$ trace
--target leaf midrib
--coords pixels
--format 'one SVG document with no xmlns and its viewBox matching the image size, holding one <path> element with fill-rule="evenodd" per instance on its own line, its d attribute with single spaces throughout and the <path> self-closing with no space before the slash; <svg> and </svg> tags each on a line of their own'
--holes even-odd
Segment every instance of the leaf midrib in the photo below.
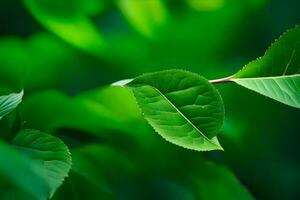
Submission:
<svg viewBox="0 0 300 200">
<path fill-rule="evenodd" d="M 286 75 L 276 76 L 262 77 L 258 77 L 250 78 L 252 77 L 246 78 L 233 78 L 229 79 L 232 81 L 239 80 L 259 80 L 274 79 L 278 79 L 287 78 L 291 78 L 300 76 L 300 74 L 295 74 L 293 75 Z"/>
<path fill-rule="evenodd" d="M 188 118 L 173 104 L 160 90 L 150 85 L 147 86 L 149 86 L 158 92 L 172 107 L 193 127 L 196 131 L 200 133 L 202 137 L 210 143 L 214 145 L 219 149 L 223 149 L 221 147 L 213 142 L 202 133 Z"/>
</svg>

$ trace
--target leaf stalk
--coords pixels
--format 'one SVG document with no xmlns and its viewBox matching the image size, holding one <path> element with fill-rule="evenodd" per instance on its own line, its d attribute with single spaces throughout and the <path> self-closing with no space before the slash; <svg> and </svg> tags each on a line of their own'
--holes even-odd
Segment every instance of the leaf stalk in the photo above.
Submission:
<svg viewBox="0 0 300 200">
<path fill-rule="evenodd" d="M 232 80 L 232 76 L 230 76 L 228 77 L 222 78 L 213 80 L 209 80 L 210 83 L 215 84 L 226 83 L 234 81 Z"/>
</svg>

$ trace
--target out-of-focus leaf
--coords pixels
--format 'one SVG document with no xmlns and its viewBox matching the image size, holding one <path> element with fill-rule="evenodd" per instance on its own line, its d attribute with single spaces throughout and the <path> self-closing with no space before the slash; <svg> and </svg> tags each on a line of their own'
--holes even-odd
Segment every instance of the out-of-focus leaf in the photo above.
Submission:
<svg viewBox="0 0 300 200">
<path fill-rule="evenodd" d="M 48 29 L 52 31 L 56 34 L 63 39 L 76 47 L 91 53 L 97 55 L 102 52 L 104 43 L 101 35 L 99 31 L 92 22 L 87 16 L 90 12 L 94 12 L 89 4 L 95 5 L 93 0 L 83 1 L 85 0 L 75 0 L 77 1 L 67 0 L 56 1 L 48 0 L 24 0 L 24 3 L 29 10 L 36 19 L 44 26 Z"/>
<path fill-rule="evenodd" d="M 93 200 L 97 199 L 106 200 L 114 200 L 116 199 L 115 195 L 109 192 L 103 190 L 92 183 L 85 178 L 80 175 L 76 173 L 71 171 L 69 175 L 69 176 L 64 183 L 58 190 L 55 194 L 52 199 L 55 200 L 65 200 L 67 196 L 69 198 L 67 199 L 75 200 L 79 200 L 83 199 L 88 200 Z"/>
<path fill-rule="evenodd" d="M 124 153 L 124 155 L 113 149 L 107 146 L 93 145 L 83 146 L 72 151 L 73 159 L 73 175 L 78 174 L 87 181 L 93 187 L 97 187 L 98 191 L 102 191 L 104 196 L 108 193 L 125 198 L 136 199 L 140 199 L 144 197 L 150 197 L 156 199 L 202 199 L 207 200 L 214 199 L 218 200 L 225 199 L 236 199 L 249 200 L 254 198 L 251 195 L 232 173 L 227 168 L 199 159 L 195 163 L 185 156 L 186 163 L 171 159 L 178 159 L 178 157 L 168 157 L 169 162 L 166 162 L 166 169 L 169 173 L 162 171 L 163 167 L 162 163 L 153 156 L 152 160 L 155 164 L 151 166 L 140 162 L 135 156 Z M 174 161 L 177 166 L 185 165 L 187 172 L 173 169 Z M 126 186 L 122 184 L 130 184 L 130 191 L 122 191 L 119 187 Z M 141 160 L 145 159 L 144 154 L 139 154 Z M 129 183 L 127 178 L 131 178 L 134 183 Z M 176 176 L 171 176 L 173 170 L 175 170 Z M 78 194 L 81 195 L 82 191 L 78 188 Z M 74 188 L 79 187 L 77 182 Z M 175 177 L 181 177 L 178 181 Z M 194 165 L 186 165 L 190 163 Z M 118 174 L 114 173 L 118 170 Z M 138 192 L 142 189 L 141 193 Z"/>
<path fill-rule="evenodd" d="M 133 95 L 129 89 L 116 87 L 105 87 L 86 92 L 74 97 L 70 97 L 58 91 L 44 91 L 30 96 L 25 100 L 20 109 L 21 119 L 25 121 L 24 126 L 26 128 L 32 128 L 51 133 L 59 132 L 63 129 L 76 131 L 78 132 L 77 136 L 82 136 L 89 140 L 90 137 L 96 137 L 101 140 L 102 139 L 117 142 L 125 139 L 129 142 L 121 143 L 125 145 L 132 142 L 137 142 L 130 139 L 134 134 L 135 140 L 138 134 L 139 139 L 145 138 L 147 135 L 139 133 L 151 130 L 142 117 Z M 64 136 L 66 134 L 72 136 L 67 132 L 63 131 Z M 82 133 L 88 134 L 85 137 Z"/>
<path fill-rule="evenodd" d="M 231 46 L 236 42 L 237 31 L 243 23 L 243 19 L 247 16 L 249 8 L 244 1 L 234 0 L 225 2 L 223 7 L 214 12 L 195 12 L 188 9 L 182 9 L 179 4 L 172 4 L 170 8 L 172 16 L 167 18 L 166 23 L 162 26 L 162 30 L 155 39 L 150 41 L 139 37 L 135 37 L 131 34 L 115 31 L 106 36 L 109 51 L 105 52 L 103 58 L 108 61 L 121 66 L 126 66 L 127 71 L 133 71 L 132 75 L 126 77 L 132 77 L 138 74 L 144 73 L 146 71 L 156 71 L 173 68 L 184 67 L 187 69 L 205 74 L 207 78 L 213 78 L 219 75 L 224 77 L 224 68 L 228 68 L 224 64 L 224 54 L 236 50 Z M 146 1 L 138 1 L 143 3 Z"/>
<path fill-rule="evenodd" d="M 156 131 L 165 139 L 170 142 L 186 148 L 200 151 L 219 150 L 223 150 L 215 136 L 216 136 L 222 126 L 224 118 L 224 109 L 221 97 L 216 89 L 204 78 L 196 74 L 182 70 L 167 70 L 167 71 L 145 74 L 138 77 L 128 84 L 129 88 L 132 90 L 141 109 L 145 116 L 145 118 Z"/>
<path fill-rule="evenodd" d="M 118 150 L 106 145 L 91 144 L 79 147 L 72 150 L 72 171 L 69 177 L 62 187 L 54 197 L 54 199 L 58 199 L 59 195 L 63 200 L 63 196 L 71 194 L 76 196 L 79 199 L 83 198 L 92 200 L 96 198 L 101 199 L 119 199 L 118 189 L 116 188 L 118 184 L 131 184 L 125 181 L 125 180 L 133 178 L 137 173 L 138 169 L 136 169 L 137 165 L 134 165 L 128 157 Z M 130 198 L 127 192 L 126 194 L 122 195 L 122 198 Z M 69 192 L 69 184 L 73 189 Z M 130 188 L 134 190 L 137 188 Z"/>
<path fill-rule="evenodd" d="M 177 166 L 185 166 L 185 172 L 177 169 L 177 175 L 182 176 L 178 180 L 174 179 L 174 176 L 166 179 L 161 179 L 155 182 L 154 190 L 159 190 L 157 191 L 152 191 L 158 193 L 156 197 L 158 199 L 178 199 L 199 200 L 197 199 L 206 200 L 253 200 L 254 198 L 246 188 L 242 185 L 234 174 L 230 170 L 223 166 L 210 162 L 203 160 L 200 162 L 192 162 L 187 160 L 183 164 Z M 173 168 L 170 164 L 169 169 Z M 188 165 L 189 162 L 192 166 Z"/>
<path fill-rule="evenodd" d="M 293 107 L 300 108 L 300 68 L 299 64 L 300 60 L 300 26 L 297 27 L 288 31 L 272 44 L 263 57 L 249 63 L 241 70 L 229 79 L 240 85 L 254 91 L 266 96 Z"/>
<path fill-rule="evenodd" d="M 95 185 L 103 190 L 108 192 L 112 192 L 109 186 L 116 179 L 121 179 L 115 174 L 116 170 L 117 172 L 125 175 L 132 174 L 133 171 L 136 170 L 130 160 L 115 149 L 108 146 L 93 145 L 90 145 L 77 148 L 72 151 L 73 159 L 73 164 L 72 171 L 79 174 L 87 179 L 91 183 Z"/>
<path fill-rule="evenodd" d="M 50 194 L 49 190 L 49 186 L 45 180 L 42 174 L 43 174 L 42 170 L 39 168 L 37 162 L 24 155 L 17 151 L 14 147 L 4 143 L 0 141 L 0 168 L 1 180 L 7 180 L 17 187 L 27 192 L 26 195 L 31 195 L 39 199 L 46 199 Z M 12 191 L 7 191 L 6 182 L 1 185 L 1 199 L 7 196 L 11 196 L 10 194 L 6 194 L 6 192 L 15 193 L 15 189 L 10 190 Z"/>
<path fill-rule="evenodd" d="M 17 135 L 12 142 L 12 145 L 10 146 L 1 142 L 0 145 L 1 150 L 0 159 L 0 174 L 7 179 L 7 181 L 16 187 L 16 190 L 3 191 L 3 195 L 9 196 L 9 194 L 6 195 L 5 192 L 18 192 L 17 190 L 20 189 L 37 199 L 47 199 L 51 197 L 59 186 L 60 186 L 67 175 L 71 167 L 71 159 L 69 151 L 62 141 L 55 137 L 33 130 L 24 130 Z"/>
<path fill-rule="evenodd" d="M 14 93 L 2 96 L 0 96 L 0 119 L 2 119 L 2 118 L 13 110 L 21 103 L 23 95 L 23 89 L 22 91 L 18 93 Z"/>
<path fill-rule="evenodd" d="M 199 171 L 193 174 L 194 186 L 193 186 L 196 198 L 196 199 L 211 200 L 211 199 L 218 200 L 255 200 L 249 192 L 228 169 L 222 166 L 215 165 L 214 163 L 204 162 L 203 161 L 203 165 L 199 166 Z"/>
<path fill-rule="evenodd" d="M 200 11 L 212 11 L 216 10 L 220 8 L 224 5 L 225 1 L 226 0 L 186 0 L 187 4 L 191 6 L 193 8 Z"/>
<path fill-rule="evenodd" d="M 22 117 L 26 122 L 26 127 L 31 127 L 51 133 L 61 128 L 66 128 L 77 129 L 82 131 L 86 131 L 90 133 L 101 133 L 104 137 L 106 132 L 105 129 L 118 130 L 126 130 L 126 124 L 122 123 L 122 119 L 102 105 L 87 98 L 81 98 L 79 97 L 71 98 L 62 93 L 55 91 L 46 91 L 30 96 L 25 102 L 21 108 L 21 113 Z"/>
<path fill-rule="evenodd" d="M 102 62 L 97 58 L 83 54 L 52 34 L 43 32 L 41 33 L 37 33 L 26 39 L 22 39 L 14 37 L 7 37 L 0 39 L 0 83 L 1 89 L 6 88 L 13 89 L 13 91 L 23 89 L 29 94 L 33 91 L 35 91 L 47 88 L 58 88 L 70 91 L 74 93 L 91 87 L 95 87 L 102 83 L 108 83 L 115 79 L 111 78 L 112 74 L 116 74 L 113 69 L 107 69 L 99 68 L 98 65 L 102 66 Z M 85 80 L 82 82 L 74 82 L 74 80 L 80 80 Z"/>
<path fill-rule="evenodd" d="M 165 24 L 167 19 L 167 12 L 164 4 L 163 1 L 159 0 L 144 1 L 136 0 L 117 0 L 116 2 L 118 6 L 124 15 L 135 29 L 145 36 L 148 37 L 154 37 L 157 32 L 159 28 Z"/>
<path fill-rule="evenodd" d="M 121 119 L 128 122 L 131 120 L 138 120 L 142 118 L 142 116 L 139 109 L 134 97 L 132 93 L 128 88 L 120 87 L 101 87 L 103 88 L 95 89 L 82 93 L 76 97 L 78 98 L 76 99 L 87 99 L 94 102 L 102 105 L 109 110 L 114 113 Z M 123 105 L 122 102 L 126 103 L 126 106 Z M 109 101 L 107 100 L 110 99 Z"/>
<path fill-rule="evenodd" d="M 69 68 L 61 68 L 61 63 L 69 59 L 70 55 L 70 51 L 56 39 L 46 34 L 37 34 L 27 40 L 23 40 L 16 38 L 3 38 L 0 42 L 0 63 L 1 77 L 0 81 L 1 85 L 16 88 L 23 87 L 27 90 L 52 86 L 59 83 L 59 75 L 65 70 Z"/>
</svg>

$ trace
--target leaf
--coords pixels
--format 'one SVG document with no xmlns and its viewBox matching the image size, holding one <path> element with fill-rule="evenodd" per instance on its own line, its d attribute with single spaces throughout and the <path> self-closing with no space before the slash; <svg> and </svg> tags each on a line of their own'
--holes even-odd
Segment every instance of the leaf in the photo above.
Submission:
<svg viewBox="0 0 300 200">
<path fill-rule="evenodd" d="M 196 199 L 208 200 L 215 199 L 213 200 L 233 199 L 250 200 L 254 200 L 254 198 L 246 188 L 230 170 L 225 167 L 221 165 L 217 165 L 211 162 L 203 162 L 202 166 L 197 166 L 192 175 L 193 179 L 194 186 L 193 186 Z"/>
<path fill-rule="evenodd" d="M 21 92 L 17 93 L 12 93 L 8 95 L 2 96 L 0 96 L 0 119 L 2 119 L 2 118 L 13 110 L 21 103 L 23 95 L 23 89 Z"/>
<path fill-rule="evenodd" d="M 4 187 L 8 182 L 24 191 L 38 199 L 46 199 L 46 196 L 49 196 L 47 183 L 42 176 L 42 172 L 35 161 L 17 151 L 14 147 L 4 143 L 4 142 L 0 141 L 0 169 L 1 181 L 6 182 L 1 185 L 1 199 L 8 195 L 7 187 Z M 6 189 L 2 191 L 2 188 Z M 3 181 L 3 179 L 6 180 L 8 181 Z M 13 190 L 15 193 L 15 188 Z"/>
<path fill-rule="evenodd" d="M 57 138 L 50 135 L 33 130 L 24 130 L 17 135 L 12 142 L 11 146 L 0 142 L 0 174 L 6 177 L 9 182 L 18 188 L 35 197 L 38 199 L 50 199 L 56 190 L 62 183 L 69 171 L 71 166 L 71 159 L 69 151 L 62 141 Z"/>
<path fill-rule="evenodd" d="M 223 7 L 225 2 L 224 0 L 185 0 L 188 5 L 192 8 L 198 11 L 214 11 L 219 9 Z"/>
<path fill-rule="evenodd" d="M 131 174 L 136 170 L 134 165 L 131 162 L 128 157 L 122 154 L 119 150 L 115 149 L 110 146 L 101 145 L 97 144 L 98 145 L 87 145 L 77 148 L 72 151 L 73 158 L 73 162 L 72 171 L 80 175 L 90 182 L 91 184 L 95 184 L 99 189 L 104 191 L 111 192 L 109 187 L 112 181 L 121 178 L 114 172 L 118 171 L 119 175 L 120 174 L 126 175 Z"/>
<path fill-rule="evenodd" d="M 271 46 L 266 52 L 264 56 L 248 64 L 241 70 L 230 78 L 230 80 L 235 82 L 240 85 L 261 94 L 293 107 L 300 108 L 300 33 L 300 26 L 296 26 L 295 28 L 290 30 L 285 33 L 277 40 Z"/>
<path fill-rule="evenodd" d="M 59 139 L 53 136 L 38 131 L 30 130 L 26 130 L 18 134 L 11 143 L 18 147 L 19 150 L 27 155 L 33 159 L 39 161 L 40 166 L 44 173 L 44 177 L 49 185 L 50 193 L 50 197 L 54 194 L 55 190 L 61 185 L 64 179 L 67 175 L 71 167 L 71 156 L 69 151 L 66 145 Z"/>
<path fill-rule="evenodd" d="M 122 150 L 108 145 L 98 144 L 93 144 L 89 145 L 83 145 L 78 148 L 74 148 L 72 151 L 72 169 L 69 177 L 64 184 L 62 188 L 55 194 L 54 199 L 59 195 L 63 197 L 68 196 L 72 194 L 78 197 L 73 199 L 89 199 L 93 200 L 97 197 L 96 199 L 119 199 L 120 196 L 122 199 L 143 199 L 147 194 L 141 190 L 140 185 L 145 182 L 144 178 L 140 179 L 143 174 L 139 173 L 141 168 L 141 162 L 132 162 L 137 156 Z M 145 160 L 145 153 L 142 151 L 137 151 L 138 145 L 134 147 L 134 152 L 141 152 L 137 155 L 141 155 Z M 72 191 L 67 191 L 68 188 L 66 187 L 69 181 L 73 189 Z M 142 194 L 141 198 L 132 195 L 131 193 L 140 193 Z M 144 172 L 147 170 L 143 167 Z"/>
<path fill-rule="evenodd" d="M 161 196 L 157 199 L 179 199 L 194 200 L 198 199 L 203 200 L 254 200 L 254 198 L 251 194 L 247 189 L 229 169 L 224 166 L 215 164 L 215 163 L 203 160 L 198 162 L 192 159 L 185 159 L 178 167 L 184 168 L 185 172 L 178 170 L 177 171 L 176 175 L 180 177 L 179 181 L 175 179 L 172 176 L 167 179 L 167 181 L 163 179 L 159 180 L 156 184 L 156 191 L 167 194 L 169 198 L 163 198 L 166 196 Z M 168 169 L 170 170 L 174 167 L 174 163 L 170 164 Z"/>
<path fill-rule="evenodd" d="M 98 55 L 102 52 L 104 43 L 102 36 L 90 19 L 86 16 L 92 12 L 91 4 L 95 4 L 96 3 L 92 0 L 83 1 L 79 0 L 75 1 L 71 0 L 51 1 L 53 0 L 23 0 L 24 4 L 34 17 L 44 26 L 48 29 L 53 32 L 64 40 L 78 48 L 86 51 L 93 54 Z M 96 7 L 101 7 L 100 5 Z"/>
<path fill-rule="evenodd" d="M 146 1 L 134 0 L 129 1 L 127 0 L 117 0 L 117 4 L 121 11 L 135 29 L 145 36 L 150 38 L 154 36 L 155 36 L 156 33 L 158 28 L 165 24 L 167 16 L 167 12 L 165 7 L 163 1 L 159 0 Z"/>
<path fill-rule="evenodd" d="M 102 137 L 110 137 L 114 134 L 106 134 L 109 129 L 114 132 L 123 131 L 130 131 L 131 129 L 126 123 L 128 117 L 134 118 L 128 112 L 125 114 L 120 114 L 120 109 L 116 106 L 114 109 L 118 109 L 118 113 L 116 113 L 111 109 L 101 103 L 108 97 L 114 97 L 114 101 L 110 102 L 118 102 L 122 100 L 125 102 L 130 102 L 123 90 L 116 90 L 116 88 L 110 92 L 108 96 L 105 95 L 102 97 L 104 91 L 109 92 L 108 90 L 97 90 L 72 98 L 58 91 L 45 91 L 32 95 L 24 101 L 24 103 L 20 109 L 22 118 L 27 122 L 26 127 L 34 128 L 48 132 L 53 133 L 59 129 L 68 128 L 95 134 Z M 131 106 L 127 110 L 132 109 L 132 112 L 139 109 Z"/>
<path fill-rule="evenodd" d="M 72 175 L 77 174 L 88 180 L 91 187 L 94 185 L 98 186 L 98 191 L 103 191 L 112 192 L 116 196 L 124 195 L 129 199 L 144 199 L 154 194 L 157 199 L 201 199 L 205 200 L 216 199 L 241 199 L 245 200 L 252 199 L 251 195 L 247 189 L 241 184 L 236 176 L 226 167 L 202 160 L 200 156 L 195 159 L 194 155 L 189 158 L 175 153 L 174 157 L 168 152 L 169 157 L 164 157 L 164 155 L 150 157 L 146 157 L 154 163 L 152 166 L 140 161 L 145 160 L 145 152 L 141 151 L 136 155 L 128 154 L 119 151 L 108 146 L 99 145 L 89 145 L 78 148 L 72 151 L 73 158 Z M 138 193 L 141 189 L 139 187 L 148 188 L 135 198 L 130 198 L 128 190 L 122 195 L 122 191 L 116 190 L 115 186 L 119 186 L 120 182 L 123 184 L 130 185 L 131 190 Z M 166 164 L 164 167 L 162 162 L 159 162 L 160 156 L 166 160 Z M 184 172 L 176 169 L 180 168 L 185 168 Z M 76 190 L 81 195 L 81 187 Z M 131 186 L 129 181 L 131 181 L 135 183 Z M 183 158 L 185 162 L 179 162 Z M 135 179 L 135 177 L 143 177 L 139 179 Z M 164 169 L 169 172 L 165 173 Z M 121 177 L 117 174 L 123 175 Z"/>
<path fill-rule="evenodd" d="M 65 200 L 67 196 L 69 198 L 67 199 L 78 200 L 82 199 L 87 200 L 93 200 L 97 199 L 106 200 L 116 200 L 116 198 L 114 194 L 110 192 L 104 191 L 80 175 L 76 173 L 71 171 L 69 175 L 69 176 L 64 183 L 55 194 L 52 199 L 53 200 Z"/>
<path fill-rule="evenodd" d="M 145 74 L 138 77 L 128 84 L 129 88 L 133 91 L 135 97 L 146 119 L 155 130 L 164 138 L 170 142 L 186 148 L 200 151 L 219 150 L 223 150 L 216 137 L 222 125 L 224 118 L 224 109 L 221 97 L 218 92 L 205 78 L 193 73 L 181 70 L 169 70 L 160 72 Z"/>
</svg>

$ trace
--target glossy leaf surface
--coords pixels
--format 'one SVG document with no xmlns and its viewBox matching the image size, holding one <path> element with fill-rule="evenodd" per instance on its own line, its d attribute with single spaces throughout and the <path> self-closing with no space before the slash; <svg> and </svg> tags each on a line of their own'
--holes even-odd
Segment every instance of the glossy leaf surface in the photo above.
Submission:
<svg viewBox="0 0 300 200">
<path fill-rule="evenodd" d="M 145 74 L 133 80 L 128 85 L 132 90 L 141 109 L 144 114 L 146 119 L 155 130 L 164 138 L 170 142 L 186 148 L 201 151 L 205 151 L 218 149 L 222 149 L 216 137 L 216 136 L 222 125 L 224 117 L 224 109 L 221 97 L 217 91 L 205 78 L 193 73 L 181 70 L 170 70 L 161 72 Z"/>
<path fill-rule="evenodd" d="M 240 85 L 283 103 L 295 107 L 300 108 L 300 33 L 300 25 L 283 34 L 277 41 L 275 41 L 262 57 L 252 62 L 251 62 L 230 79 Z"/>
</svg>

